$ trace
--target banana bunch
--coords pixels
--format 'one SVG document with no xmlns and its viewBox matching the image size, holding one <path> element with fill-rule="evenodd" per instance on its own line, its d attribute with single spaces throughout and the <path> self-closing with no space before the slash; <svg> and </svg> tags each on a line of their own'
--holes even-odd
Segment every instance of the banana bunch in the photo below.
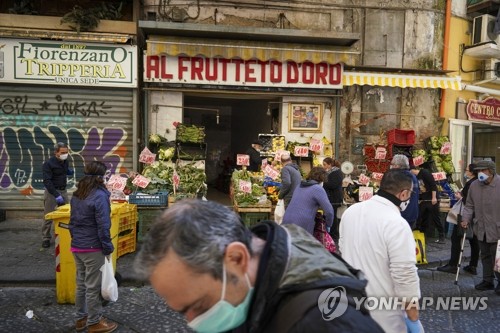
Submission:
<svg viewBox="0 0 500 333">
<path fill-rule="evenodd" d="M 284 150 L 285 148 L 285 137 L 283 136 L 277 136 L 272 138 L 272 151 L 275 152 L 279 150 Z"/>
</svg>

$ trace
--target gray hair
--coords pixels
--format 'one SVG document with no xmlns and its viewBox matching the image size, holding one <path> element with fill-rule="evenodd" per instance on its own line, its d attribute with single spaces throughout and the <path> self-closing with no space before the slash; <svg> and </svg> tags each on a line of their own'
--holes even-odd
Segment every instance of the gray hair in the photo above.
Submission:
<svg viewBox="0 0 500 333">
<path fill-rule="evenodd" d="M 134 263 L 134 269 L 141 278 L 149 279 L 154 269 L 170 250 L 174 251 L 183 262 L 199 273 L 210 273 L 214 278 L 222 279 L 222 266 L 225 249 L 231 242 L 241 242 L 245 244 L 251 255 L 251 233 L 244 225 L 237 214 L 227 207 L 212 201 L 205 201 L 194 199 L 184 199 L 166 210 L 154 223 L 149 231 L 137 256 Z"/>
<path fill-rule="evenodd" d="M 393 156 L 391 163 L 393 165 L 395 165 L 402 169 L 410 169 L 409 161 L 408 157 L 402 154 L 397 154 Z"/>
<path fill-rule="evenodd" d="M 57 142 L 54 146 L 54 152 L 59 152 L 60 148 L 68 148 L 67 144 L 62 142 Z"/>
</svg>

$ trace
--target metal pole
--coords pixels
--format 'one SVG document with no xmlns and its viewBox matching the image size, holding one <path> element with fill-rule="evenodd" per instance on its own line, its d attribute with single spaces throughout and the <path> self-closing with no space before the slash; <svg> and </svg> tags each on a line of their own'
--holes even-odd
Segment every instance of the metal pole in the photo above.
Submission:
<svg viewBox="0 0 500 333">
<path fill-rule="evenodd" d="M 460 270 L 461 264 L 464 248 L 465 241 L 466 237 L 466 232 L 464 229 L 463 233 L 464 232 L 461 242 L 461 249 L 458 263 L 457 268 L 456 276 L 454 284 L 457 285 L 458 283 L 458 278 Z M 457 226 L 455 227 L 461 228 L 461 227 L 457 222 Z"/>
</svg>

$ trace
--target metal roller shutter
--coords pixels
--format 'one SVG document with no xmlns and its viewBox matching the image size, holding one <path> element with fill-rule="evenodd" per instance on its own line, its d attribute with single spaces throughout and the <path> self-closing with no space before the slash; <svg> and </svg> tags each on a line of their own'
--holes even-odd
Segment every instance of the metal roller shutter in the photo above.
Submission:
<svg viewBox="0 0 500 333">
<path fill-rule="evenodd" d="M 97 159 L 108 165 L 110 174 L 126 173 L 133 169 L 133 90 L 120 89 L 81 89 L 17 85 L 0 87 L 0 209 L 42 209 L 44 188 L 42 177 L 42 163 L 53 155 L 53 147 L 56 142 L 66 142 L 70 149 L 69 163 L 75 170 L 75 175 L 68 178 L 68 191 L 72 192 L 78 180 L 82 175 L 85 163 Z"/>
</svg>

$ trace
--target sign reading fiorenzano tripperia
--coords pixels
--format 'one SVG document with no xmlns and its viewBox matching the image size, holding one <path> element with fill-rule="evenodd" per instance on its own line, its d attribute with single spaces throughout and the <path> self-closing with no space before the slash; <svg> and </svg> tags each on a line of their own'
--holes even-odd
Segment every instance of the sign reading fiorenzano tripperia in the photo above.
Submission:
<svg viewBox="0 0 500 333">
<path fill-rule="evenodd" d="M 136 46 L 112 44 L 107 44 L 72 42 L 57 42 L 41 40 L 7 39 L 0 39 L 0 59 L 4 58 L 0 65 L 0 83 L 59 84 L 57 85 L 86 86 L 129 87 L 137 87 L 137 51 Z"/>
</svg>

